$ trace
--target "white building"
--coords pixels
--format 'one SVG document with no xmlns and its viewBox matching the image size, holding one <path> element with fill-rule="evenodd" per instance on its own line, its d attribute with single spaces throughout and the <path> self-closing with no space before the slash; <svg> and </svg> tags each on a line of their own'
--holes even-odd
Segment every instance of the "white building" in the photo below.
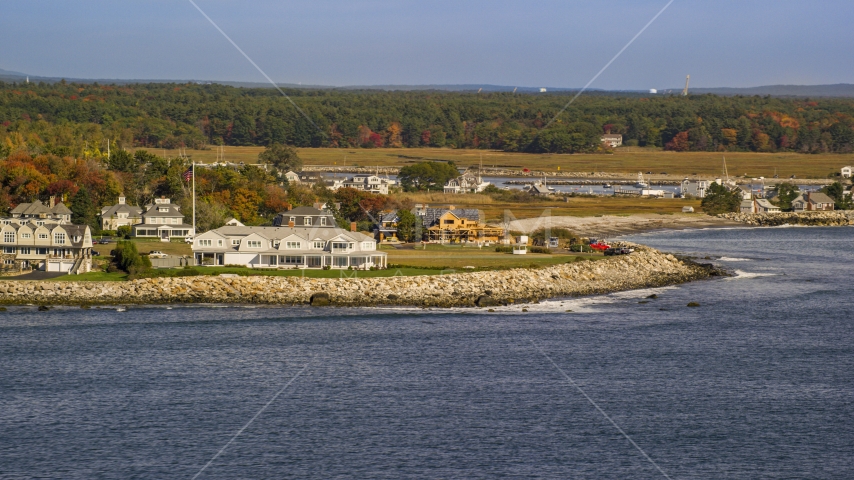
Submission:
<svg viewBox="0 0 854 480">
<path fill-rule="evenodd" d="M 451 193 L 455 194 L 464 193 L 479 193 L 485 190 L 490 184 L 489 182 L 485 182 L 479 174 L 475 175 L 475 174 L 466 173 L 461 176 L 449 180 L 444 187 L 444 193 Z"/>
<path fill-rule="evenodd" d="M 335 180 L 328 186 L 332 190 L 336 190 L 340 188 L 352 188 L 376 194 L 388 195 L 389 191 L 389 187 L 394 185 L 396 182 L 389 179 L 385 179 L 375 175 L 358 175 L 343 181 Z"/>
<path fill-rule="evenodd" d="M 681 191 L 683 196 L 689 196 L 697 198 L 704 198 L 707 190 L 710 185 L 710 181 L 702 180 L 693 181 L 686 179 L 681 183 Z"/>
<path fill-rule="evenodd" d="M 841 169 L 841 176 L 844 178 L 851 178 L 852 176 L 852 167 L 850 166 L 846 166 Z"/>
<path fill-rule="evenodd" d="M 32 269 L 54 272 L 85 273 L 91 270 L 92 240 L 89 226 L 67 224 L 51 219 L 2 218 L 0 222 L 0 246 L 2 246 L 2 268 L 6 270 L 22 271 Z"/>
<path fill-rule="evenodd" d="M 606 134 L 601 136 L 601 142 L 604 143 L 612 148 L 615 148 L 623 145 L 623 136 L 620 134 Z"/>
<path fill-rule="evenodd" d="M 180 211 L 180 206 L 171 203 L 170 199 L 161 198 L 155 200 L 154 204 L 146 206 L 146 210 L 142 215 L 142 219 L 141 223 L 131 226 L 133 231 L 132 235 L 136 237 L 150 237 L 159 238 L 163 241 L 169 241 L 174 237 L 183 238 L 194 235 L 195 232 L 193 226 L 184 223 L 184 216 Z"/>
<path fill-rule="evenodd" d="M 141 207 L 128 205 L 124 196 L 118 197 L 118 204 L 110 206 L 102 207 L 100 215 L 101 221 L 101 228 L 104 230 L 116 230 L 121 226 L 131 226 L 142 222 L 142 214 L 143 210 Z"/>
<path fill-rule="evenodd" d="M 197 265 L 244 265 L 251 268 L 300 268 L 321 269 L 327 267 L 333 269 L 351 269 L 387 268 L 387 253 L 376 251 L 376 241 L 371 236 L 335 227 L 250 227 L 226 226 L 197 235 L 194 239 L 192 247 Z"/>
</svg>

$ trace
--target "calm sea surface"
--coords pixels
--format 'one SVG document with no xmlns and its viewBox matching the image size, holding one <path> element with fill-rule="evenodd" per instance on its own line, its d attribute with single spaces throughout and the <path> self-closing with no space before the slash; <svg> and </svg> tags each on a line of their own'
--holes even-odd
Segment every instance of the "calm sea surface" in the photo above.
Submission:
<svg viewBox="0 0 854 480">
<path fill-rule="evenodd" d="M 162 306 L 127 310 L 59 308 L 45 314 L 24 306 L 0 313 L 0 478 L 192 478 L 225 447 L 197 478 L 536 478 L 613 479 L 665 477 L 571 383 L 575 382 L 666 474 L 675 479 L 854 478 L 854 318 L 851 299 L 854 282 L 854 228 L 780 228 L 686 231 L 635 236 L 631 239 L 673 252 L 704 256 L 737 272 L 733 278 L 590 298 L 551 301 L 489 313 L 474 310 L 340 309 Z"/>
</svg>

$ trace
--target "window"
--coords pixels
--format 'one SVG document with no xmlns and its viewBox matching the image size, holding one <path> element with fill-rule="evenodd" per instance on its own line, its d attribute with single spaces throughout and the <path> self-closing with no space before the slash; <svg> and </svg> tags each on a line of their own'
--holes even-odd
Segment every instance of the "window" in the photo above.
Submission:
<svg viewBox="0 0 854 480">
<path fill-rule="evenodd" d="M 28 247 L 21 247 L 20 250 L 20 254 L 27 255 L 28 255 L 31 253 L 31 249 Z"/>
<path fill-rule="evenodd" d="M 367 241 L 369 242 L 362 242 L 361 249 L 364 250 L 373 250 L 375 249 L 375 245 L 374 242 Z"/>
<path fill-rule="evenodd" d="M 313 225 L 312 224 L 312 222 L 311 217 L 304 217 L 304 225 L 309 226 Z"/>
<path fill-rule="evenodd" d="M 22 239 L 30 239 L 32 238 L 32 234 L 28 233 L 22 233 L 21 236 Z"/>
<path fill-rule="evenodd" d="M 348 258 L 346 257 L 333 257 L 333 266 L 338 267 L 344 267 L 348 266 Z"/>
<path fill-rule="evenodd" d="M 9 243 L 14 243 L 15 241 L 15 232 L 6 231 L 5 233 L 4 231 L 4 242 Z"/>
<path fill-rule="evenodd" d="M 50 236 L 46 233 L 39 233 L 38 235 L 38 239 L 43 240 L 47 240 L 49 237 Z"/>
<path fill-rule="evenodd" d="M 54 243 L 57 244 L 65 244 L 66 242 L 66 237 L 65 233 L 54 233 Z"/>
<path fill-rule="evenodd" d="M 299 265 L 303 264 L 303 257 L 301 256 L 279 256 L 280 260 L 284 260 L 280 263 L 286 264 L 293 265 Z"/>
<path fill-rule="evenodd" d="M 15 248 L 13 247 L 3 247 L 3 253 L 6 254 L 14 254 L 15 252 Z"/>
<path fill-rule="evenodd" d="M 292 242 L 288 241 L 290 242 L 286 242 L 286 248 L 289 249 L 300 249 L 301 247 L 301 242 Z"/>
<path fill-rule="evenodd" d="M 10 259 L 6 259 L 5 261 L 4 259 L 4 264 L 7 265 L 14 265 L 14 260 Z"/>
<path fill-rule="evenodd" d="M 38 226 L 44 226 L 45 222 L 43 221 L 37 221 L 36 224 Z"/>
<path fill-rule="evenodd" d="M 212 246 L 212 240 L 210 239 L 199 239 L 198 242 L 199 246 L 202 247 L 208 247 Z"/>
<path fill-rule="evenodd" d="M 234 246 L 239 246 L 240 242 L 240 239 L 232 239 L 231 241 L 231 245 Z"/>
<path fill-rule="evenodd" d="M 293 222 L 295 226 L 295 222 L 296 218 L 295 216 L 291 216 L 289 219 L 289 222 Z"/>
<path fill-rule="evenodd" d="M 447 219 L 442 222 L 445 224 L 454 224 L 454 220 L 452 219 Z"/>
<path fill-rule="evenodd" d="M 326 217 L 321 217 L 320 220 L 320 224 L 321 226 L 325 226 L 327 225 L 327 221 Z"/>
<path fill-rule="evenodd" d="M 220 247 L 224 246 L 223 245 L 223 240 L 219 239 L 221 240 L 217 240 L 217 245 Z"/>
<path fill-rule="evenodd" d="M 163 213 L 167 213 L 169 212 L 169 208 L 167 207 L 158 207 L 157 211 Z"/>
<path fill-rule="evenodd" d="M 325 244 L 325 242 L 323 241 L 314 241 L 312 247 L 312 248 L 321 250 L 324 248 Z"/>
<path fill-rule="evenodd" d="M 247 247 L 250 248 L 261 248 L 262 244 L 262 242 L 258 240 L 251 240 L 247 241 Z"/>
<path fill-rule="evenodd" d="M 41 255 L 45 255 L 48 253 L 48 249 L 46 248 L 36 248 L 36 254 Z"/>
<path fill-rule="evenodd" d="M 117 217 L 123 219 L 128 218 L 128 214 L 126 213 L 119 213 Z"/>
<path fill-rule="evenodd" d="M 333 242 L 332 245 L 332 249 L 335 250 L 346 250 L 352 248 L 354 244 L 350 243 L 342 242 Z"/>
</svg>

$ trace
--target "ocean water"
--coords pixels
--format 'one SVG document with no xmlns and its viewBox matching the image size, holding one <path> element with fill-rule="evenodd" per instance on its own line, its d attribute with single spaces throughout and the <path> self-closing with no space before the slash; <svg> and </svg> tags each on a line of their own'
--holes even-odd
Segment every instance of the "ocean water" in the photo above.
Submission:
<svg viewBox="0 0 854 480">
<path fill-rule="evenodd" d="M 19 306 L 0 313 L 0 478 L 297 478 L 440 478 L 707 479 L 854 478 L 854 329 L 852 311 L 852 228 L 776 228 L 684 231 L 641 235 L 630 238 L 668 251 L 705 257 L 736 272 L 734 277 L 663 288 L 576 299 L 557 299 L 532 305 L 501 308 L 492 314 L 479 310 L 366 309 L 188 306 L 111 309 L 58 308 L 46 313 Z"/>
</svg>

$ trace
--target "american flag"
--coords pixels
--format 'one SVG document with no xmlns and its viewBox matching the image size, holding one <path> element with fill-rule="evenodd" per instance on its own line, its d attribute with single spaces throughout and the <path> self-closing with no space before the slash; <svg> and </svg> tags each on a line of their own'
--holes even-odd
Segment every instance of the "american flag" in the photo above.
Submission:
<svg viewBox="0 0 854 480">
<path fill-rule="evenodd" d="M 193 169 L 191 168 L 182 174 L 185 181 L 189 182 L 193 176 Z"/>
</svg>

